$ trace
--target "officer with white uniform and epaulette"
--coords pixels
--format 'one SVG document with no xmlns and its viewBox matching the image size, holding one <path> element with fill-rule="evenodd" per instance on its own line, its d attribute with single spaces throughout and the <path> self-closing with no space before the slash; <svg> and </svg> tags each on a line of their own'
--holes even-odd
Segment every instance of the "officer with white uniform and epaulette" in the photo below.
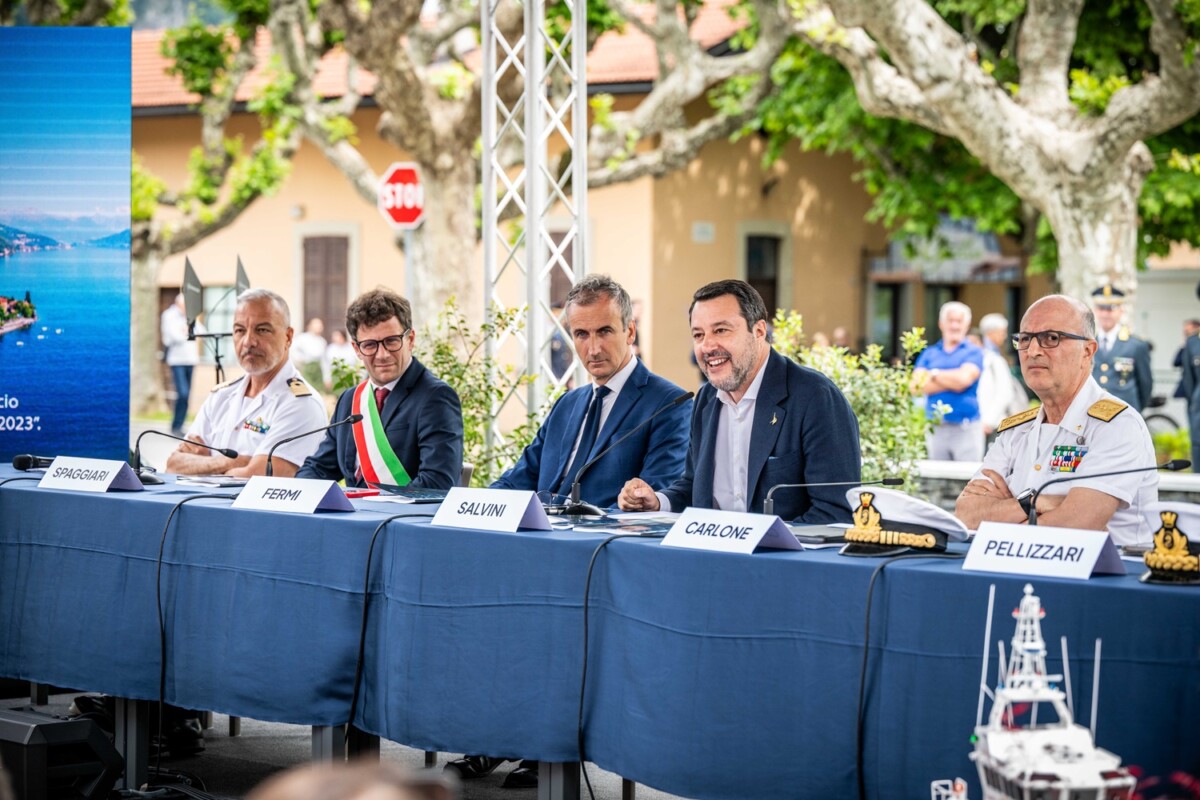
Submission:
<svg viewBox="0 0 1200 800">
<path fill-rule="evenodd" d="M 182 444 L 168 459 L 166 468 L 168 472 L 202 475 L 221 474 L 244 476 L 265 474 L 268 451 L 283 439 L 326 426 L 325 404 L 290 362 L 289 351 L 293 335 L 287 303 L 277 293 L 263 289 L 251 289 L 238 296 L 233 325 L 234 348 L 245 375 L 215 387 L 199 411 L 186 437 L 198 445 Z M 314 435 L 281 445 L 273 454 L 273 474 L 291 477 L 320 443 L 321 435 Z M 199 445 L 234 449 L 239 455 L 234 460 Z"/>
<path fill-rule="evenodd" d="M 1116 544 L 1147 545 L 1152 534 L 1141 512 L 1157 499 L 1158 475 L 1151 437 L 1140 415 L 1092 379 L 1092 362 L 1096 349 L 1094 316 L 1085 303 L 1065 296 L 1051 295 L 1031 305 L 1013 339 L 1026 383 L 1043 404 L 1005 419 L 998 428 L 999 436 L 987 453 L 981 468 L 957 500 L 956 515 L 972 530 L 984 521 L 1021 522 L 1028 520 L 1032 492 L 1057 478 L 1072 478 L 1049 487 L 1036 499 L 1039 525 L 1110 531 Z M 1087 476 L 1140 468 L 1144 471 L 1104 477 Z"/>
<path fill-rule="evenodd" d="M 1150 348 L 1147 342 L 1131 334 L 1127 325 L 1122 322 L 1126 298 L 1125 292 L 1106 284 L 1091 293 L 1097 325 L 1097 349 L 1092 374 L 1101 387 L 1140 413 L 1150 402 L 1152 390 L 1152 378 Z"/>
</svg>

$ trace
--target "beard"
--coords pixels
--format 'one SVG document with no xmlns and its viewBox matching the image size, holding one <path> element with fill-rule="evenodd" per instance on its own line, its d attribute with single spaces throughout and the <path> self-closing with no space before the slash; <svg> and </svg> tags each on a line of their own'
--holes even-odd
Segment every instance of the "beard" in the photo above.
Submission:
<svg viewBox="0 0 1200 800">
<path fill-rule="evenodd" d="M 730 374 L 724 378 L 714 380 L 706 371 L 706 375 L 713 386 L 718 389 L 728 392 L 733 392 L 743 385 L 753 372 L 756 360 L 754 350 L 749 348 L 739 359 L 735 357 L 727 351 L 719 350 L 705 355 L 704 363 L 707 364 L 708 359 L 714 357 L 722 357 L 727 358 L 730 365 Z"/>
</svg>

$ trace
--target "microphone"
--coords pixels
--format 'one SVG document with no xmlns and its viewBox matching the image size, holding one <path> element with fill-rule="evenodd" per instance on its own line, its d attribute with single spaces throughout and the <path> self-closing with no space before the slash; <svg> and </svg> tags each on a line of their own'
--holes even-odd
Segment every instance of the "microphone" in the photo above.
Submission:
<svg viewBox="0 0 1200 800">
<path fill-rule="evenodd" d="M 239 455 L 237 451 L 227 448 L 218 448 L 154 429 L 147 429 L 140 434 L 135 442 L 135 447 L 129 463 L 144 485 L 160 485 L 165 482 L 154 473 L 145 471 L 141 464 L 140 443 L 143 437 L 148 434 L 153 434 L 200 447 L 204 447 L 212 451 L 220 453 L 228 458 L 235 459 Z"/>
<path fill-rule="evenodd" d="M 28 471 L 32 469 L 44 469 L 49 467 L 55 458 L 46 457 L 42 457 L 26 454 L 13 456 L 12 463 L 13 468 L 19 471 Z"/>
<path fill-rule="evenodd" d="M 267 478 L 273 476 L 273 463 L 272 459 L 274 451 L 281 445 L 314 434 L 324 432 L 338 426 L 358 423 L 363 419 L 363 415 L 359 414 L 352 414 L 343 419 L 320 428 L 312 430 L 283 439 L 275 443 L 268 452 L 267 456 L 266 473 Z"/>
<path fill-rule="evenodd" d="M 1037 525 L 1036 502 L 1046 488 L 1054 484 L 1077 480 L 1113 476 L 1154 470 L 1181 471 L 1191 466 L 1191 461 L 1184 459 L 1174 459 L 1158 465 L 1092 474 L 1074 474 L 1052 479 L 1033 491 L 1030 500 L 1030 508 L 1028 518 L 1028 525 Z"/>
<path fill-rule="evenodd" d="M 770 515 L 774 513 L 773 493 L 778 489 L 836 486 L 856 486 L 873 485 L 896 486 L 901 485 L 905 482 L 903 477 L 889 477 L 874 481 L 849 481 L 781 484 L 774 485 L 768 491 L 763 503 L 763 514 Z"/>
<path fill-rule="evenodd" d="M 649 424 L 660 415 L 693 398 L 695 393 L 691 391 L 687 391 L 659 408 L 655 412 L 621 436 L 584 464 L 577 473 L 571 488 L 570 501 L 559 513 L 566 515 L 586 515 L 603 516 L 605 512 L 594 505 L 581 501 L 580 496 L 582 478 L 589 468 L 609 452 Z"/>
</svg>

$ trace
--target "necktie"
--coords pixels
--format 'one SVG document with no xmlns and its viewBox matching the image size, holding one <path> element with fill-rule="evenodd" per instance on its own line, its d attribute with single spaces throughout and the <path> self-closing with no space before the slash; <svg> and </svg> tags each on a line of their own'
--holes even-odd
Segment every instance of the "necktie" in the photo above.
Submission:
<svg viewBox="0 0 1200 800">
<path fill-rule="evenodd" d="M 583 433 L 576 451 L 575 456 L 566 472 L 558 490 L 558 494 L 569 494 L 571 487 L 574 483 L 580 469 L 587 461 L 596 442 L 600 428 L 600 421 L 603 398 L 612 391 L 607 386 L 597 386 L 594 390 L 583 425 Z"/>
</svg>

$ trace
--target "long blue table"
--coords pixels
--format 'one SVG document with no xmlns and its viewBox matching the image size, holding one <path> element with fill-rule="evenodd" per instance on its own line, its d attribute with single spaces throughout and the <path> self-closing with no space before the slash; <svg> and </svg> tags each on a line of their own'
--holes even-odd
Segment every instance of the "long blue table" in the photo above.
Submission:
<svg viewBox="0 0 1200 800">
<path fill-rule="evenodd" d="M 868 583 L 879 561 L 843 558 L 831 552 L 767 552 L 745 557 L 676 550 L 645 539 L 613 541 L 597 559 L 590 596 L 590 650 L 584 717 L 586 756 L 604 768 L 671 793 L 697 798 L 850 797 L 856 793 L 855 727 Z M 423 519 L 388 523 L 375 548 L 364 677 L 355 727 L 420 749 L 501 754 L 558 762 L 574 761 L 583 639 L 583 587 L 589 561 L 604 535 L 567 532 L 493 533 L 435 528 Z M 361 617 L 363 573 L 370 536 L 385 515 L 404 510 L 358 502 L 358 513 L 303 516 L 231 510 L 228 501 L 201 499 L 180 508 L 164 550 L 163 590 L 168 629 L 167 700 L 182 706 L 309 725 L 336 725 L 347 720 Z M 154 602 L 154 565 L 163 526 L 173 503 L 193 492 L 174 485 L 135 494 L 84 495 L 38 489 L 31 482 L 0 486 L 0 675 L 154 700 L 158 693 L 159 644 Z M 993 640 L 1008 640 L 1024 579 L 963 573 L 959 563 L 924 559 L 890 564 L 875 584 L 867 681 L 865 771 L 870 798 L 925 796 L 932 779 L 975 775 L 967 756 L 975 714 L 988 584 L 998 586 Z M 1052 669 L 1058 669 L 1058 635 L 1068 635 L 1077 716 L 1085 720 L 1090 706 L 1093 639 L 1104 637 L 1098 741 L 1151 774 L 1200 770 L 1200 751 L 1192 731 L 1200 709 L 1200 590 L 1144 586 L 1133 576 L 1077 582 L 1037 579 Z"/>
</svg>

